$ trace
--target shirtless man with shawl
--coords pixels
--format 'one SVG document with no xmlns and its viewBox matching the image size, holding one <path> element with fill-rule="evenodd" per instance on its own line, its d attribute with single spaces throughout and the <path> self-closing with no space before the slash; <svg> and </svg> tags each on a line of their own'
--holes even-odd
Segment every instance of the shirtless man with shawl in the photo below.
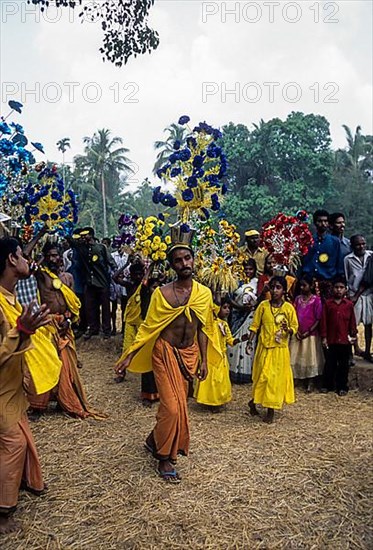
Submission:
<svg viewBox="0 0 373 550">
<path fill-rule="evenodd" d="M 53 341 L 62 362 L 62 366 L 57 387 L 53 390 L 36 396 L 30 385 L 28 398 L 34 413 L 45 411 L 53 393 L 56 394 L 57 402 L 64 411 L 75 417 L 83 418 L 92 417 L 98 419 L 106 418 L 106 416 L 92 409 L 88 403 L 86 395 L 78 370 L 78 361 L 74 335 L 70 325 L 79 319 L 80 301 L 72 289 L 73 281 L 71 274 L 60 272 L 62 257 L 61 251 L 56 243 L 47 243 L 43 249 L 44 260 L 42 266 L 36 273 L 38 288 L 42 302 L 46 303 L 51 313 L 53 329 Z"/>
<path fill-rule="evenodd" d="M 168 259 L 177 276 L 177 280 L 154 291 L 145 321 L 140 327 L 133 345 L 124 353 L 117 363 L 116 371 L 119 375 L 126 369 L 136 372 L 148 372 L 153 368 L 160 399 L 160 403 L 155 427 L 146 440 L 145 446 L 159 462 L 157 473 L 166 481 L 178 484 L 181 479 L 174 467 L 178 454 L 188 455 L 190 441 L 187 403 L 188 383 L 196 375 L 201 382 L 207 375 L 207 363 L 221 361 L 221 352 L 213 328 L 213 304 L 211 292 L 208 288 L 194 281 L 192 277 L 194 261 L 192 249 L 186 245 L 176 245 L 169 250 Z"/>
<path fill-rule="evenodd" d="M 10 533 L 18 529 L 18 525 L 11 517 L 16 508 L 20 486 L 36 494 L 42 494 L 45 487 L 42 477 L 39 459 L 26 414 L 28 404 L 23 385 L 23 374 L 26 362 L 25 353 L 34 348 L 31 337 L 37 329 L 47 324 L 49 312 L 45 304 L 34 312 L 35 302 L 22 309 L 16 298 L 15 289 L 18 280 L 28 277 L 29 267 L 17 240 L 12 238 L 1 238 L 0 243 L 0 535 Z"/>
</svg>

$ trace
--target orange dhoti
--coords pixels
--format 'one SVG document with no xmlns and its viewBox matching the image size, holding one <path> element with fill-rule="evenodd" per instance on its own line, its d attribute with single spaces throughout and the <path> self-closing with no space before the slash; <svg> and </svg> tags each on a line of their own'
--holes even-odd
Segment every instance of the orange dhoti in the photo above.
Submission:
<svg viewBox="0 0 373 550">
<path fill-rule="evenodd" d="M 23 415 L 21 419 L 8 430 L 0 434 L 0 514 L 6 514 L 12 512 L 17 506 L 19 490 L 21 486 L 28 490 L 37 494 L 44 490 L 44 486 L 39 459 L 35 444 L 26 415 Z"/>
<path fill-rule="evenodd" d="M 31 388 L 28 394 L 28 398 L 31 408 L 38 410 L 45 410 L 54 392 L 61 408 L 70 415 L 82 418 L 92 417 L 98 419 L 102 419 L 108 416 L 98 412 L 91 408 L 88 402 L 84 388 L 77 367 L 78 361 L 73 334 L 69 331 L 65 338 L 55 334 L 55 341 L 62 364 L 58 385 L 52 391 L 39 395 L 35 395 Z"/>
<path fill-rule="evenodd" d="M 181 359 L 187 373 L 192 377 L 197 372 L 199 357 L 199 348 L 197 342 L 185 349 L 178 349 L 179 361 L 176 357 L 173 346 L 159 337 L 154 346 L 152 358 L 154 376 L 159 394 L 160 403 L 156 419 L 157 421 L 153 433 L 155 447 L 153 454 L 159 460 L 176 459 L 178 454 L 187 455 L 189 450 L 189 423 L 187 406 L 188 382 L 182 374 L 179 364 Z"/>
</svg>

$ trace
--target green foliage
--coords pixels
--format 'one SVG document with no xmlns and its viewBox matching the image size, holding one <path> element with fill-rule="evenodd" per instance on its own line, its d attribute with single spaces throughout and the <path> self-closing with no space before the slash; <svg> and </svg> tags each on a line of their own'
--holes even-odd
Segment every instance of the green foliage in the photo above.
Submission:
<svg viewBox="0 0 373 550">
<path fill-rule="evenodd" d="M 311 211 L 325 203 L 332 191 L 332 176 L 333 156 L 330 146 L 331 141 L 328 122 L 323 116 L 293 112 L 283 121 L 277 118 L 265 122 L 261 120 L 251 133 L 242 123 L 236 126 L 231 123 L 223 128 L 222 144 L 227 155 L 229 163 L 228 179 L 232 191 L 224 205 L 228 218 L 242 230 L 250 226 L 260 227 L 263 223 L 280 211 L 293 214 L 299 209 L 303 208 Z"/>
<path fill-rule="evenodd" d="M 98 234 L 106 236 L 115 232 L 118 218 L 120 213 L 120 204 L 117 197 L 125 190 L 126 178 L 132 171 L 129 160 L 126 155 L 129 149 L 117 146 L 123 144 L 123 139 L 119 137 L 112 138 L 110 130 L 100 129 L 93 136 L 84 138 L 85 147 L 84 154 L 74 157 L 75 164 L 73 188 L 79 194 L 81 207 L 80 224 L 88 217 L 92 221 L 88 225 L 93 226 Z"/>
<path fill-rule="evenodd" d="M 347 148 L 335 151 L 333 182 L 334 192 L 326 206 L 332 211 L 341 211 L 346 215 L 348 235 L 361 233 L 366 237 L 368 244 L 373 245 L 373 177 L 373 143 L 372 136 L 364 136 L 361 132 L 361 127 L 357 127 L 354 135 L 348 126 L 343 126 L 346 132 Z"/>
</svg>

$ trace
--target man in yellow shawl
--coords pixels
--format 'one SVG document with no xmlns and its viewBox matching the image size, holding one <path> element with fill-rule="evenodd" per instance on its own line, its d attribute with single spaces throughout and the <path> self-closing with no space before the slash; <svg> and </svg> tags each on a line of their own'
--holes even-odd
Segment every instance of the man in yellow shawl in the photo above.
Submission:
<svg viewBox="0 0 373 550">
<path fill-rule="evenodd" d="M 120 374 L 126 369 L 136 372 L 148 372 L 153 369 L 160 400 L 155 427 L 146 440 L 145 446 L 159 462 L 157 471 L 166 482 L 179 483 L 181 479 L 174 467 L 178 454 L 188 455 L 190 441 L 187 402 L 188 384 L 196 375 L 200 381 L 207 377 L 207 364 L 213 364 L 221 361 L 221 352 L 213 328 L 213 306 L 211 290 L 193 280 L 194 251 L 188 246 L 179 244 L 172 246 L 167 257 L 177 276 L 177 280 L 154 290 L 145 321 L 141 324 L 133 345 L 123 353 L 116 366 L 116 372 Z"/>
<path fill-rule="evenodd" d="M 58 385 L 51 391 L 38 395 L 33 392 L 30 384 L 28 399 L 34 412 L 41 412 L 46 409 L 53 393 L 55 393 L 58 404 L 64 411 L 73 416 L 81 418 L 91 417 L 100 419 L 106 417 L 90 407 L 78 370 L 78 361 L 74 335 L 70 325 L 79 320 L 80 301 L 72 289 L 73 281 L 71 274 L 60 272 L 62 257 L 61 251 L 56 243 L 48 242 L 43 247 L 44 260 L 41 267 L 35 274 L 41 299 L 49 308 L 51 315 L 51 323 L 52 339 L 62 363 Z"/>
<path fill-rule="evenodd" d="M 18 280 L 27 277 L 29 273 L 29 266 L 16 239 L 6 237 L 0 240 L 0 535 L 12 532 L 18 529 L 18 524 L 10 517 L 16 508 L 20 486 L 36 494 L 41 494 L 44 488 L 39 459 L 26 414 L 28 403 L 23 387 L 23 376 L 28 354 L 34 351 L 32 337 L 39 328 L 47 324 L 49 311 L 46 305 L 36 308 L 34 302 L 22 309 L 16 298 L 15 289 Z M 48 364 L 48 356 L 43 361 Z"/>
</svg>

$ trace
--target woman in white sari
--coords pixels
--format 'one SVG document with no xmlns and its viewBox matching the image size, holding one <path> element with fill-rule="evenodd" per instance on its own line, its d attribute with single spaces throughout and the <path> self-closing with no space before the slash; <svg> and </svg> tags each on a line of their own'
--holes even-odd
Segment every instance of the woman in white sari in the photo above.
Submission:
<svg viewBox="0 0 373 550">
<path fill-rule="evenodd" d="M 233 310 L 232 316 L 231 329 L 233 336 L 240 339 L 247 333 L 252 321 L 255 306 L 257 299 L 257 290 L 258 280 L 256 276 L 257 265 L 254 259 L 249 259 L 243 265 L 247 282 L 241 284 L 235 292 L 231 301 Z M 252 365 L 255 348 L 248 355 L 246 351 L 246 342 L 244 341 L 229 349 L 228 354 L 231 382 L 238 384 L 243 384 L 251 382 Z"/>
</svg>

